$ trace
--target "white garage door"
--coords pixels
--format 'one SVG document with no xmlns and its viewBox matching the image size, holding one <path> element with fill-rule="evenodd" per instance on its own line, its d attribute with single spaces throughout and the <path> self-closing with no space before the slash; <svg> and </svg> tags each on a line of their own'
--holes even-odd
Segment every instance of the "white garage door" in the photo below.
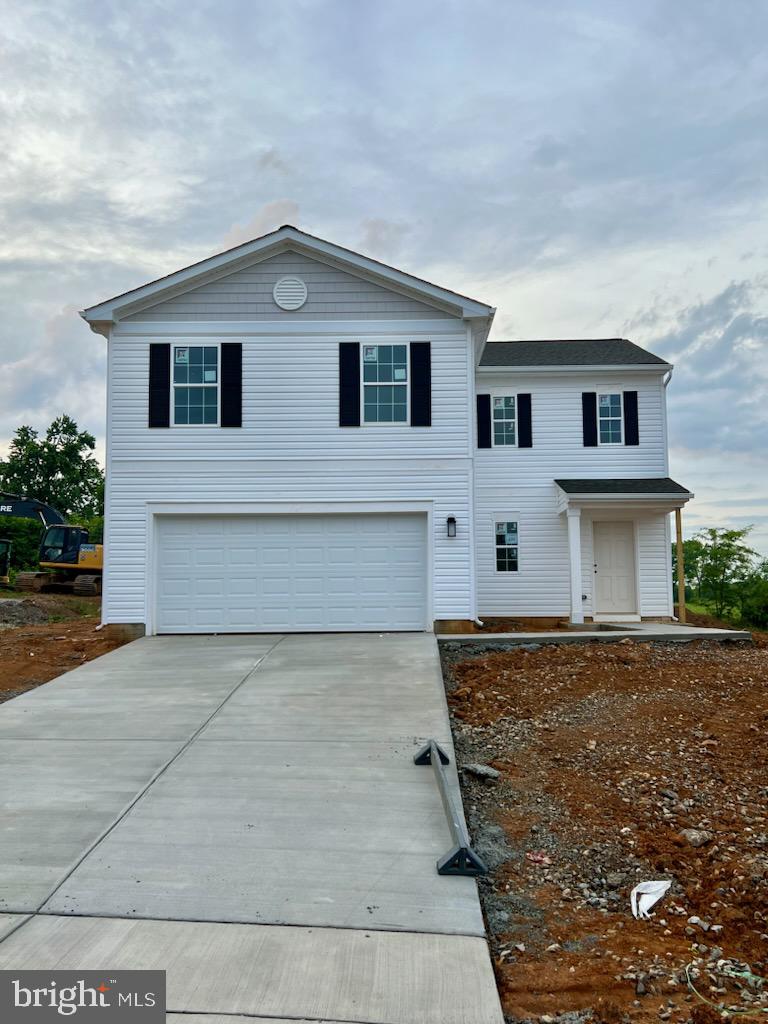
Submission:
<svg viewBox="0 0 768 1024">
<path fill-rule="evenodd" d="M 280 631 L 418 630 L 426 629 L 427 597 L 426 515 L 391 514 L 215 515 L 160 516 L 158 520 L 157 548 L 156 633 Z"/>
</svg>

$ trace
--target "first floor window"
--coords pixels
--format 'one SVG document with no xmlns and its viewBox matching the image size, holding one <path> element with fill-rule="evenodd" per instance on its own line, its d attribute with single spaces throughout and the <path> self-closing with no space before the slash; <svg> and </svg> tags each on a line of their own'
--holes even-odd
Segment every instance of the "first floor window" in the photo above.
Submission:
<svg viewBox="0 0 768 1024">
<path fill-rule="evenodd" d="M 516 396 L 493 397 L 493 440 L 494 446 L 516 446 Z"/>
<path fill-rule="evenodd" d="M 598 395 L 598 419 L 600 444 L 622 444 L 622 393 L 604 393 Z"/>
<path fill-rule="evenodd" d="M 364 423 L 407 423 L 408 393 L 408 349 L 406 345 L 362 345 L 363 402 Z"/>
<path fill-rule="evenodd" d="M 218 420 L 218 346 L 188 346 L 173 346 L 173 391 L 174 423 L 178 425 L 199 424 L 216 424 Z"/>
<path fill-rule="evenodd" d="M 495 521 L 495 544 L 496 570 L 500 572 L 518 572 L 518 521 Z"/>
</svg>

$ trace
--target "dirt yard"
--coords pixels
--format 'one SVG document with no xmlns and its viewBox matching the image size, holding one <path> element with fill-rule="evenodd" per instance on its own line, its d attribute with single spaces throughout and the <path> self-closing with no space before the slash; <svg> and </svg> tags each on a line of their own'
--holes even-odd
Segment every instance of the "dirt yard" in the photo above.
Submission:
<svg viewBox="0 0 768 1024">
<path fill-rule="evenodd" d="M 509 1020 L 569 1021 L 668 1021 L 713 1024 L 721 1013 L 690 992 L 685 971 L 688 964 L 695 987 L 707 1001 L 765 1017 L 760 1008 L 768 1004 L 768 985 L 761 996 L 757 982 L 728 973 L 748 967 L 756 976 L 768 976 L 768 780 L 765 737 L 768 718 L 768 643 L 758 636 L 756 646 L 708 642 L 651 644 L 627 641 L 558 646 L 533 644 L 497 652 L 445 642 L 442 651 L 465 803 L 474 843 L 493 870 L 480 886 L 503 1005 Z M 632 919 L 629 894 L 636 882 L 668 878 L 673 885 L 646 922 Z"/>
<path fill-rule="evenodd" d="M 125 641 L 106 638 L 95 630 L 99 623 L 99 601 L 60 594 L 20 595 L 11 591 L 0 591 L 0 702 L 12 698 L 121 645 Z"/>
</svg>

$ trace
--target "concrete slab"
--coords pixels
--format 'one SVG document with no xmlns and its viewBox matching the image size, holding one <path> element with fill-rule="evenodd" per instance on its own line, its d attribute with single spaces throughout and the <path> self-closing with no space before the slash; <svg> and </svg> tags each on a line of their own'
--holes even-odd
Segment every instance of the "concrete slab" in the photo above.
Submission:
<svg viewBox="0 0 768 1024">
<path fill-rule="evenodd" d="M 178 743 L 147 741 L 106 741 L 95 738 L 78 741 L 8 739 L 6 735 L 0 742 L 0 813 L 2 833 L 0 844 L 0 911 L 36 911 L 82 855 L 119 816 L 134 796 L 178 750 Z"/>
<path fill-rule="evenodd" d="M 185 742 L 279 640 L 277 636 L 229 637 L 200 637 L 183 638 L 155 637 L 138 640 L 3 704 L 0 710 L 0 742 L 6 737 L 16 739 L 170 739 Z"/>
<path fill-rule="evenodd" d="M 175 755 L 280 638 L 260 636 L 231 638 L 187 637 L 183 645 L 163 637 L 136 641 L 1 705 L 0 708 L 0 911 L 34 911 L 40 906 L 84 854 L 120 816 L 135 797 Z"/>
<path fill-rule="evenodd" d="M 27 919 L 28 915 L 20 914 L 0 913 L 0 941 Z"/>
<path fill-rule="evenodd" d="M 364 1022 L 368 1024 L 503 1024 L 486 943 L 481 938 L 339 929 L 318 929 L 37 916 L 0 944 L 0 969 L 158 969 L 167 971 L 167 1007 L 170 1013 L 188 1014 L 239 1015 L 293 1020 Z"/>
<path fill-rule="evenodd" d="M 367 928 L 485 935 L 474 880 L 437 876 L 434 863 L 450 847 L 450 837 L 432 772 L 411 763 L 416 749 L 430 735 L 451 750 L 446 709 L 434 637 L 418 635 L 287 637 L 246 681 L 185 752 L 45 905 L 46 912 Z"/>
<path fill-rule="evenodd" d="M 535 643 L 542 644 L 568 644 L 589 642 L 616 643 L 626 638 L 639 642 L 689 642 L 695 640 L 713 640 L 725 642 L 752 642 L 751 632 L 741 630 L 715 629 L 670 623 L 635 623 L 623 626 L 611 625 L 609 630 L 590 629 L 565 631 L 513 632 L 457 634 L 438 634 L 437 639 L 440 643 L 475 644 L 482 646 L 509 646 Z"/>
</svg>

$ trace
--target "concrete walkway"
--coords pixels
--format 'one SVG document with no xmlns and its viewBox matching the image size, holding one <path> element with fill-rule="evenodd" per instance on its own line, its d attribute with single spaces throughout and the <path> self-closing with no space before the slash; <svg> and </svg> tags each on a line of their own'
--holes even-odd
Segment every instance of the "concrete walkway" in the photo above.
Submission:
<svg viewBox="0 0 768 1024">
<path fill-rule="evenodd" d="M 440 642 L 454 641 L 462 644 L 512 642 L 516 644 L 542 643 L 551 644 L 565 644 L 590 642 L 615 643 L 627 638 L 640 642 L 688 642 L 696 640 L 711 640 L 727 642 L 751 642 L 752 634 L 745 630 L 713 628 L 674 623 L 637 622 L 629 624 L 607 623 L 601 628 L 590 628 L 590 624 L 569 630 L 526 632 L 507 632 L 445 633 L 437 635 Z"/>
<path fill-rule="evenodd" d="M 413 752 L 430 735 L 452 750 L 435 639 L 425 634 L 150 638 L 133 643 L 0 707 L 0 782 L 5 831 L 0 850 L 0 967 L 160 968 L 168 970 L 169 1012 L 214 1015 L 399 1024 L 500 1024 L 501 1018 L 474 881 L 437 876 L 434 862 L 449 847 L 449 834 L 431 771 L 412 765 Z"/>
</svg>

